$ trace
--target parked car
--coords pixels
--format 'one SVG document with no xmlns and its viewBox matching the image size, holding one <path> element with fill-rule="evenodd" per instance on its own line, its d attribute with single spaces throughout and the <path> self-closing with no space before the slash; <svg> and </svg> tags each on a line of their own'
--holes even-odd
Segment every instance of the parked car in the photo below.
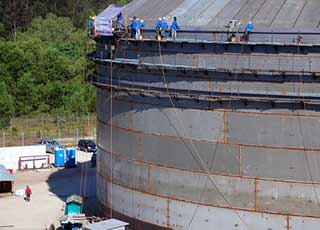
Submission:
<svg viewBox="0 0 320 230">
<path fill-rule="evenodd" d="M 80 139 L 78 142 L 78 146 L 80 150 L 87 152 L 96 152 L 97 150 L 97 149 L 96 145 L 94 141 L 89 139 Z"/>
<path fill-rule="evenodd" d="M 43 139 L 39 141 L 38 144 L 41 144 L 46 145 L 46 152 L 53 153 L 54 153 L 54 149 L 57 148 L 64 148 L 60 143 L 54 140 L 49 140 Z"/>
</svg>

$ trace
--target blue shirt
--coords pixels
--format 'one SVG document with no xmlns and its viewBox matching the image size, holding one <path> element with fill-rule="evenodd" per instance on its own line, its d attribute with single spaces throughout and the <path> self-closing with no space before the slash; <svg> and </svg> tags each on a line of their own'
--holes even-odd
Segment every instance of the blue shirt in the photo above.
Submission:
<svg viewBox="0 0 320 230">
<path fill-rule="evenodd" d="M 171 29 L 175 31 L 175 30 L 180 29 L 179 25 L 178 25 L 177 21 L 173 21 L 171 25 Z"/>
<path fill-rule="evenodd" d="M 161 26 L 163 30 L 169 29 L 168 28 L 168 24 L 166 20 L 163 20 L 162 22 L 162 26 Z"/>
<path fill-rule="evenodd" d="M 253 30 L 253 24 L 252 23 L 248 23 L 246 27 L 246 31 L 250 32 L 251 31 Z"/>
<path fill-rule="evenodd" d="M 144 22 L 141 22 L 141 20 L 137 27 L 140 28 L 144 27 Z"/>
<path fill-rule="evenodd" d="M 132 29 L 136 29 L 138 25 L 136 20 L 133 20 L 131 26 Z"/>
<path fill-rule="evenodd" d="M 90 28 L 92 28 L 94 24 L 94 20 L 93 19 L 89 19 L 88 26 Z"/>
<path fill-rule="evenodd" d="M 121 11 L 117 16 L 117 20 L 122 20 L 123 18 Z"/>
<path fill-rule="evenodd" d="M 156 25 L 156 29 L 159 30 L 160 29 L 162 25 L 162 21 L 160 20 L 158 20 Z"/>
</svg>

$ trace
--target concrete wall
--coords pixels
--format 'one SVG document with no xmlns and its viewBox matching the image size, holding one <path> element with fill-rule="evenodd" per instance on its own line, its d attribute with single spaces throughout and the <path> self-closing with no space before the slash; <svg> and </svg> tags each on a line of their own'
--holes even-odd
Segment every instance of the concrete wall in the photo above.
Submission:
<svg viewBox="0 0 320 230">
<path fill-rule="evenodd" d="M 28 146 L 10 147 L 6 147 L 0 148 L 0 164 L 3 164 L 6 168 L 11 169 L 17 170 L 19 167 L 19 157 L 24 156 L 33 156 L 46 155 L 46 146 L 44 145 L 35 145 L 33 146 Z M 33 162 L 30 161 L 23 163 L 28 165 L 28 168 L 33 168 Z M 40 166 L 42 164 L 38 162 L 36 166 Z M 42 163 L 43 163 L 43 160 L 38 158 Z"/>
</svg>

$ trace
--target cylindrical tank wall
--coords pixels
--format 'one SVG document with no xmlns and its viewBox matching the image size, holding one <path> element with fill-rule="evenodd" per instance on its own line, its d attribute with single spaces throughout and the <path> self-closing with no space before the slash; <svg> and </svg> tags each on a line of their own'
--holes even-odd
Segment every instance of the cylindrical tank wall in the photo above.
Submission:
<svg viewBox="0 0 320 230">
<path fill-rule="evenodd" d="M 218 223 L 221 229 L 260 229 L 314 229 L 320 222 L 320 211 L 318 196 L 320 192 L 320 161 L 318 136 L 320 123 L 320 115 L 314 111 L 305 111 L 302 115 L 295 110 L 240 108 L 233 103 L 229 109 L 217 106 L 204 106 L 194 101 L 174 101 L 176 107 L 173 108 L 168 99 L 162 99 L 137 96 L 126 96 L 119 94 L 113 101 L 112 127 L 110 123 L 110 103 L 107 89 L 97 89 L 98 136 L 97 195 L 101 208 L 111 206 L 114 211 L 124 216 L 166 228 L 181 229 L 205 229 Z M 110 175 L 110 130 L 112 130 L 112 182 Z"/>
</svg>

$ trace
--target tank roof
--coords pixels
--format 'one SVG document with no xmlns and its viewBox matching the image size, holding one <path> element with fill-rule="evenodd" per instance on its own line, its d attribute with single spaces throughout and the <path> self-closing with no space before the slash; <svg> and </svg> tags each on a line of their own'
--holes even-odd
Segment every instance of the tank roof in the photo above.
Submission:
<svg viewBox="0 0 320 230">
<path fill-rule="evenodd" d="M 225 27 L 231 19 L 236 19 L 241 23 L 240 27 L 244 28 L 249 21 L 253 21 L 256 31 L 263 30 L 272 30 L 276 31 L 280 30 L 291 31 L 314 31 L 319 29 L 320 1 L 316 0 L 199 0 L 133 0 L 127 7 L 127 12 L 129 17 L 137 16 L 139 18 L 143 18 L 146 22 L 146 27 L 152 27 L 160 17 L 166 17 L 170 23 L 175 15 L 180 25 L 185 29 L 216 30 L 220 30 L 225 29 Z"/>
</svg>

